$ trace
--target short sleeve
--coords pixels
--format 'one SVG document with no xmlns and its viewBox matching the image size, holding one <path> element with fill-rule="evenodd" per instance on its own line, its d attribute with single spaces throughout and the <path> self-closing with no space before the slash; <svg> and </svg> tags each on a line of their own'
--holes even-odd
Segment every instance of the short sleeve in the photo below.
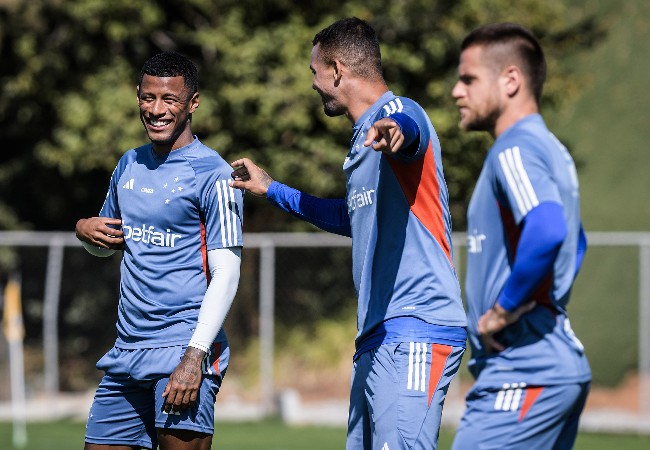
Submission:
<svg viewBox="0 0 650 450">
<path fill-rule="evenodd" d="M 201 213 L 205 226 L 205 239 L 207 250 L 232 247 L 243 246 L 242 230 L 243 226 L 243 192 L 238 189 L 234 189 L 229 186 L 229 172 L 215 170 L 203 181 L 203 185 L 199 195 L 199 201 Z"/>
<path fill-rule="evenodd" d="M 408 98 L 400 97 L 396 97 L 382 107 L 380 118 L 389 117 L 393 114 L 398 113 L 405 114 L 415 122 L 418 128 L 419 136 L 418 149 L 410 157 L 400 153 L 392 155 L 395 159 L 409 161 L 421 158 L 427 150 L 429 145 L 429 141 L 431 137 L 430 127 L 430 123 L 424 111 L 418 104 Z"/>
<path fill-rule="evenodd" d="M 550 164 L 541 151 L 531 147 L 513 146 L 498 150 L 492 155 L 492 163 L 496 181 L 497 198 L 508 205 L 514 216 L 517 223 L 521 222 L 531 210 L 543 202 L 553 202 L 562 204 L 558 186 L 553 178 Z"/>
<path fill-rule="evenodd" d="M 121 219 L 121 214 L 118 201 L 118 190 L 120 179 L 125 170 L 127 163 L 127 158 L 125 154 L 118 163 L 111 176 L 108 189 L 105 200 L 99 213 L 100 217 L 116 218 Z"/>
</svg>

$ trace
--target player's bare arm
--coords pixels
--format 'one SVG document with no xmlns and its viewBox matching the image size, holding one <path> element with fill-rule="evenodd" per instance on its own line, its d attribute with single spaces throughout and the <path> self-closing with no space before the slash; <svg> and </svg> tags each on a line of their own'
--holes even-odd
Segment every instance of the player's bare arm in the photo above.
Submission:
<svg viewBox="0 0 650 450">
<path fill-rule="evenodd" d="M 78 239 L 94 246 L 106 249 L 121 250 L 124 244 L 124 235 L 123 231 L 119 229 L 122 223 L 121 219 L 102 217 L 93 217 L 89 218 L 81 219 L 76 223 L 75 232 Z"/>
<path fill-rule="evenodd" d="M 389 118 L 383 118 L 373 124 L 368 130 L 364 146 L 369 146 L 376 151 L 380 151 L 389 154 L 398 152 L 404 142 L 404 136 L 400 127 L 395 121 Z"/>
<path fill-rule="evenodd" d="M 231 188 L 243 189 L 255 195 L 261 196 L 265 196 L 269 187 L 273 180 L 266 172 L 247 158 L 243 158 L 230 163 L 234 170 L 231 175 L 233 179 L 230 183 Z"/>
<path fill-rule="evenodd" d="M 170 376 L 169 380 L 162 395 L 165 400 L 164 408 L 165 412 L 177 412 L 194 406 L 197 398 L 202 379 L 202 363 L 207 353 L 197 348 L 188 346 L 181 361 Z"/>
<path fill-rule="evenodd" d="M 536 304 L 534 301 L 530 301 L 511 312 L 507 311 L 497 303 L 489 310 L 480 317 L 478 324 L 478 329 L 483 345 L 488 353 L 499 352 L 505 350 L 505 346 L 499 342 L 494 338 L 494 334 L 502 330 L 507 326 L 516 322 L 524 314 L 534 308 Z"/>
</svg>

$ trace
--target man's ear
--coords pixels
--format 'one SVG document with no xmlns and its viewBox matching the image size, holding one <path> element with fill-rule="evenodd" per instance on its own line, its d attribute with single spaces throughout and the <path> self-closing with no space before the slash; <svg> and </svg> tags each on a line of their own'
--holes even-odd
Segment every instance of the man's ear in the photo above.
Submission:
<svg viewBox="0 0 650 450">
<path fill-rule="evenodd" d="M 334 62 L 333 68 L 334 68 L 333 74 L 335 86 L 339 84 L 343 76 L 343 74 L 345 67 L 340 61 L 341 60 L 335 59 Z"/>
<path fill-rule="evenodd" d="M 524 81 L 523 73 L 519 67 L 515 65 L 510 65 L 503 70 L 502 75 L 503 86 L 506 93 L 509 97 L 513 97 L 522 89 Z"/>
<path fill-rule="evenodd" d="M 200 102 L 199 96 L 199 92 L 195 92 L 192 96 L 190 100 L 189 111 L 189 113 L 193 113 L 198 107 Z"/>
<path fill-rule="evenodd" d="M 138 102 L 139 104 L 139 95 L 140 87 L 138 84 L 136 87 L 136 94 Z"/>
</svg>

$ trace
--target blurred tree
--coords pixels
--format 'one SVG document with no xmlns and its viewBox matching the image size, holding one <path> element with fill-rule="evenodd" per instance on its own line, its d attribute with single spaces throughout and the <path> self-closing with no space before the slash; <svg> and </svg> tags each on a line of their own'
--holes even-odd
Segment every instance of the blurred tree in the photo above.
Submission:
<svg viewBox="0 0 650 450">
<path fill-rule="evenodd" d="M 289 0 L 155 0 L 41 0 L 20 1 L 0 0 L 0 135 L 4 149 L 0 154 L 0 229 L 72 230 L 77 219 L 98 213 L 113 169 L 122 153 L 148 141 L 138 116 L 135 88 L 142 63 L 156 52 L 175 49 L 193 59 L 200 70 L 201 107 L 194 116 L 193 130 L 201 140 L 229 160 L 248 155 L 266 167 L 274 177 L 313 194 L 328 197 L 344 195 L 345 181 L 341 168 L 351 134 L 351 124 L 344 118 L 326 118 L 319 96 L 311 90 L 310 54 L 313 35 L 335 20 L 352 15 L 368 20 L 380 34 L 386 79 L 393 92 L 417 99 L 430 115 L 441 139 L 455 231 L 464 229 L 465 208 L 489 143 L 487 135 L 458 133 L 458 115 L 450 95 L 456 76 L 459 44 L 465 34 L 479 24 L 504 20 L 517 21 L 531 28 L 542 40 L 549 59 L 549 79 L 542 104 L 551 111 L 575 93 L 580 81 L 558 63 L 593 44 L 601 33 L 596 19 L 573 13 L 562 0 L 366 0 L 293 2 Z M 69 273 L 84 272 L 82 279 L 65 278 L 62 290 L 62 339 L 69 354 L 62 357 L 93 362 L 114 338 L 114 329 L 91 320 L 101 317 L 104 325 L 115 315 L 116 273 L 106 269 L 119 261 L 90 261 L 81 250 L 67 256 Z M 350 274 L 348 253 L 313 253 L 329 270 L 315 272 L 305 253 L 283 258 L 277 309 L 279 327 L 309 326 L 316 319 L 348 313 L 353 304 L 351 284 L 343 287 Z M 227 327 L 235 344 L 256 329 L 254 282 L 256 259 L 248 258 L 244 264 L 244 279 Z M 314 228 L 266 205 L 263 199 L 247 196 L 245 231 L 309 230 Z M 32 313 L 30 336 L 35 340 L 40 334 L 40 291 L 35 284 L 26 305 Z M 90 364 L 86 374 L 67 358 L 66 367 L 78 380 L 95 373 Z M 43 273 L 37 264 L 31 263 L 34 273 Z M 66 378 L 69 386 L 76 385 L 71 375 Z"/>
<path fill-rule="evenodd" d="M 560 71 L 558 61 L 593 42 L 600 34 L 594 18 L 572 17 L 561 0 L 484 1 L 386 0 L 351 0 L 342 5 L 322 0 L 308 2 L 237 0 L 205 0 L 171 1 L 35 0 L 0 4 L 0 81 L 4 89 L 0 101 L 0 131 L 5 149 L 0 156 L 0 184 L 3 194 L 0 204 L 0 228 L 71 229 L 78 217 L 95 213 L 101 204 L 112 168 L 124 150 L 147 142 L 136 109 L 135 86 L 140 67 L 149 56 L 161 50 L 177 50 L 191 57 L 201 69 L 202 106 L 195 116 L 194 130 L 201 139 L 228 159 L 248 154 L 267 167 L 273 176 L 320 196 L 341 196 L 345 192 L 341 167 L 351 127 L 345 118 L 329 119 L 323 115 L 319 96 L 310 90 L 309 54 L 314 33 L 338 18 L 354 15 L 366 19 L 377 29 L 381 40 L 387 81 L 395 92 L 417 99 L 429 112 L 441 138 L 456 230 L 463 229 L 465 206 L 480 167 L 487 136 L 458 134 L 457 115 L 450 96 L 458 57 L 458 43 L 467 32 L 479 24 L 500 20 L 518 21 L 531 28 L 543 41 L 550 61 L 550 75 L 543 104 L 552 109 L 575 92 L 579 81 Z M 310 227 L 260 205 L 259 199 L 248 203 L 246 227 L 247 231 L 280 230 Z"/>
</svg>

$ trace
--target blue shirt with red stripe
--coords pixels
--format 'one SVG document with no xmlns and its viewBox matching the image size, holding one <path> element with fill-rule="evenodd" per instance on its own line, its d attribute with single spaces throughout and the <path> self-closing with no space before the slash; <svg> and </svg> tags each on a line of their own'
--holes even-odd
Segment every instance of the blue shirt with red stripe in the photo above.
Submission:
<svg viewBox="0 0 650 450">
<path fill-rule="evenodd" d="M 125 241 L 122 261 L 116 347 L 127 349 L 164 347 L 187 344 L 191 339 L 198 317 L 199 310 L 208 285 L 207 250 L 242 246 L 243 194 L 228 185 L 232 168 L 221 156 L 195 138 L 191 144 L 164 155 L 157 155 L 150 144 L 127 151 L 119 161 L 112 175 L 108 192 L 99 216 L 121 219 Z M 226 342 L 226 337 L 222 329 L 214 342 Z"/>
<path fill-rule="evenodd" d="M 350 149 L 343 166 L 347 179 L 346 200 L 318 199 L 274 182 L 270 187 L 266 197 L 273 203 L 289 212 L 326 230 L 352 237 L 353 279 L 358 296 L 356 352 L 360 352 L 388 342 L 409 341 L 415 336 L 427 337 L 430 341 L 464 347 L 466 318 L 462 305 L 460 290 L 452 260 L 451 219 L 448 207 L 448 194 L 443 173 L 440 145 L 434 128 L 424 110 L 414 100 L 396 96 L 389 90 L 364 113 L 354 125 Z M 392 114 L 406 115 L 418 125 L 419 137 L 412 149 L 389 156 L 363 145 L 368 130 L 373 123 Z"/>
<path fill-rule="evenodd" d="M 539 385 L 589 381 L 590 371 L 582 346 L 571 329 L 566 310 L 584 245 L 580 215 L 580 197 L 575 165 L 568 151 L 547 128 L 540 114 L 532 114 L 521 119 L 499 136 L 488 153 L 471 199 L 468 211 L 468 251 L 466 289 L 472 357 L 470 369 L 480 382 L 496 385 L 523 381 L 529 385 Z M 522 230 L 530 218 L 530 226 L 540 227 L 539 219 L 552 215 L 555 219 L 546 221 L 545 226 L 562 228 L 556 234 L 564 237 L 559 246 L 553 249 L 552 258 L 546 273 L 542 273 L 536 286 L 529 287 L 520 281 L 508 284 L 517 259 L 533 253 L 527 248 L 518 250 Z M 477 330 L 478 321 L 483 314 L 494 306 L 498 298 L 508 310 L 533 299 L 538 305 L 515 323 L 496 335 L 496 339 L 508 347 L 501 353 L 487 354 L 482 347 Z M 507 285 L 511 296 L 518 294 L 515 302 L 503 293 Z M 534 239 L 527 239 L 525 246 L 537 245 Z M 524 265 L 535 261 L 517 261 Z M 529 292 L 516 292 L 526 288 Z"/>
</svg>

